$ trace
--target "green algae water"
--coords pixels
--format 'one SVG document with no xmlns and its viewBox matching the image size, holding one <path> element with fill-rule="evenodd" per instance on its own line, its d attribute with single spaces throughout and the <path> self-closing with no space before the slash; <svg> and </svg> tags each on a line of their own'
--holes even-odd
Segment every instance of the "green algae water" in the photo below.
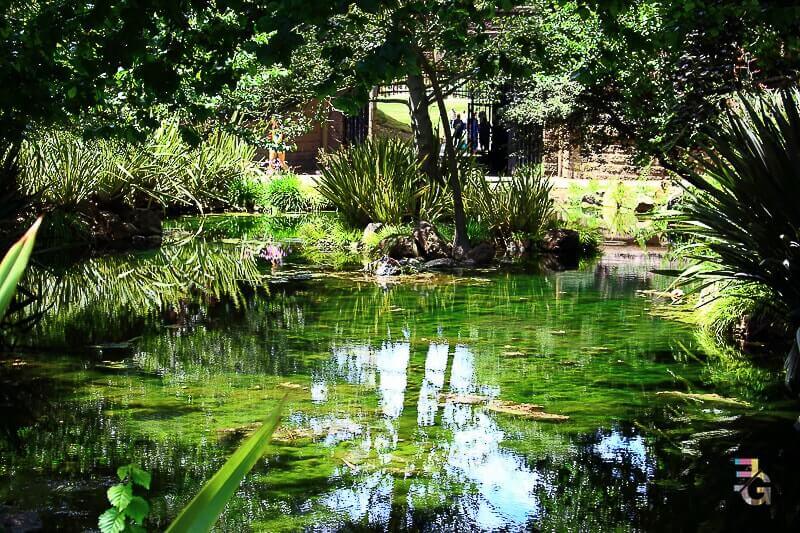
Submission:
<svg viewBox="0 0 800 533">
<path fill-rule="evenodd" d="M 63 267 L 34 268 L 28 281 L 47 297 L 42 318 L 1 361 L 0 521 L 26 520 L 46 531 L 95 529 L 117 467 L 134 461 L 153 474 L 147 528 L 161 531 L 286 393 L 290 399 L 270 450 L 247 477 L 216 527 L 221 531 L 422 531 L 791 530 L 798 522 L 800 440 L 794 428 L 794 403 L 780 403 L 775 371 L 750 365 L 733 352 L 720 352 L 645 291 L 666 288 L 670 281 L 652 272 L 664 264 L 658 253 L 613 250 L 571 272 L 547 272 L 529 264 L 381 284 L 356 273 L 299 272 L 292 263 L 274 269 L 232 238 L 176 238 L 159 251 L 97 258 Z M 771 480 L 771 505 L 750 506 L 734 490 L 737 457 L 756 457 Z M 491 409 L 494 401 L 542 405 L 543 412 L 570 417 L 559 422 L 532 419 Z M 713 393 L 739 402 L 699 400 L 697 395 Z"/>
</svg>

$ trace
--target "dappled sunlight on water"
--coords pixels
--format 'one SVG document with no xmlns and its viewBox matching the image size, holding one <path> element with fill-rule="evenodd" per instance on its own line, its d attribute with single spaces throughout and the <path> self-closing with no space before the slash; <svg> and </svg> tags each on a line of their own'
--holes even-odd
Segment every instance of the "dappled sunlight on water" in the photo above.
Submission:
<svg viewBox="0 0 800 533">
<path fill-rule="evenodd" d="M 653 529 L 681 530 L 703 521 L 715 529 L 757 522 L 767 516 L 736 501 L 730 459 L 737 450 L 758 452 L 786 498 L 797 494 L 797 439 L 786 416 L 759 416 L 758 409 L 769 409 L 758 383 L 708 373 L 702 359 L 717 356 L 687 325 L 651 314 L 661 304 L 636 291 L 665 288 L 670 281 L 651 272 L 664 265 L 660 256 L 623 250 L 568 273 L 526 273 L 524 268 L 384 287 L 361 280 L 323 277 L 261 287 L 272 271 L 270 263 L 239 266 L 238 279 L 224 277 L 224 286 L 199 288 L 192 279 L 212 279 L 217 268 L 225 269 L 230 257 L 200 262 L 191 277 L 174 266 L 187 257 L 241 253 L 236 247 L 192 245 L 179 253 L 95 260 L 78 268 L 110 273 L 146 271 L 149 289 L 106 281 L 94 294 L 42 279 L 58 300 L 59 315 L 46 316 L 32 333 L 20 364 L 1 367 L 6 390 L 0 436 L 0 502 L 19 510 L 35 509 L 46 523 L 79 530 L 94 527 L 116 466 L 136 460 L 153 474 L 151 528 L 162 529 L 284 393 L 290 400 L 274 444 L 232 500 L 218 527 L 223 531 L 367 530 L 478 531 Z M 675 390 L 745 397 L 754 404 L 750 409 L 666 399 L 654 393 Z M 512 405 L 537 403 L 545 413 L 569 416 L 564 422 L 542 421 L 492 410 L 492 399 Z M 167 264 L 171 295 L 143 302 L 161 281 L 152 262 Z M 773 522 L 791 516 L 776 506 Z M 78 279 L 65 274 L 62 284 Z M 179 289 L 182 280 L 195 288 Z"/>
</svg>

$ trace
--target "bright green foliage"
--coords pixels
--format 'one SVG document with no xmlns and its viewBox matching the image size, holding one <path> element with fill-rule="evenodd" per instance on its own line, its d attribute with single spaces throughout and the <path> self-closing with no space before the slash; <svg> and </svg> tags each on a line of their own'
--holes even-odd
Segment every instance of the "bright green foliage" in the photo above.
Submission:
<svg viewBox="0 0 800 533">
<path fill-rule="evenodd" d="M 167 530 L 169 532 L 181 533 L 210 531 L 228 502 L 235 493 L 245 475 L 249 472 L 264 453 L 274 432 L 280 423 L 281 413 L 286 402 L 286 395 L 264 421 L 261 427 L 251 436 L 241 444 L 228 460 L 203 487 L 187 506 L 181 512 Z"/>
<path fill-rule="evenodd" d="M 362 260 L 361 249 L 362 230 L 353 229 L 339 216 L 330 216 L 322 214 L 311 217 L 298 226 L 296 236 L 302 243 L 301 253 L 307 259 L 313 263 L 329 266 L 337 269 L 360 264 Z"/>
<path fill-rule="evenodd" d="M 263 206 L 269 206 L 280 212 L 297 212 L 309 210 L 311 206 L 298 175 L 287 173 L 278 176 L 270 181 L 266 186 L 263 195 Z"/>
<path fill-rule="evenodd" d="M 41 223 L 41 217 L 25 234 L 21 239 L 14 244 L 4 257 L 0 265 L 0 319 L 2 319 L 12 302 L 18 284 L 24 272 L 34 246 L 36 234 Z"/>
<path fill-rule="evenodd" d="M 724 282 L 710 287 L 701 294 L 701 298 L 696 310 L 696 318 L 702 329 L 707 333 L 717 342 L 722 344 L 729 343 L 735 339 L 736 329 L 743 326 L 743 318 L 760 325 L 772 324 L 772 332 L 785 328 L 785 318 L 780 308 L 774 304 L 775 297 L 764 285 L 750 283 L 746 284 Z"/>
<path fill-rule="evenodd" d="M 739 111 L 729 113 L 726 121 L 705 137 L 705 152 L 685 172 L 685 178 L 691 185 L 686 192 L 680 216 L 675 223 L 676 230 L 696 241 L 687 248 L 688 255 L 698 263 L 684 273 L 686 277 L 702 280 L 707 285 L 723 279 L 762 284 L 774 292 L 777 301 L 791 311 L 800 310 L 800 213 L 795 202 L 800 195 L 800 181 L 797 177 L 797 169 L 800 162 L 800 94 L 794 90 L 778 94 L 743 99 L 738 102 Z"/>
<path fill-rule="evenodd" d="M 321 176 L 317 190 L 340 211 L 346 221 L 355 227 L 362 227 L 370 222 L 379 222 L 398 224 L 414 216 L 416 205 L 429 188 L 422 183 L 418 162 L 411 144 L 400 140 L 379 137 L 354 146 L 325 155 L 321 161 Z"/>
<path fill-rule="evenodd" d="M 92 199 L 102 202 L 122 202 L 131 205 L 154 202 L 164 205 L 194 205 L 201 208 L 222 203 L 228 185 L 236 180 L 251 179 L 259 175 L 260 171 L 254 161 L 254 149 L 232 135 L 219 130 L 213 131 L 199 146 L 193 147 L 184 142 L 175 122 L 166 122 L 141 145 L 130 145 L 109 141 L 87 141 L 67 132 L 48 132 L 33 137 L 24 144 L 21 156 L 20 188 L 26 193 L 35 195 L 48 205 L 67 208 L 78 206 Z"/>
<path fill-rule="evenodd" d="M 612 127 L 615 133 L 636 144 L 642 152 L 660 156 L 662 164 L 678 154 L 680 147 L 691 147 L 696 143 L 704 125 L 718 118 L 732 92 L 774 85 L 781 80 L 796 79 L 800 46 L 800 8 L 789 3 L 748 0 L 673 2 L 650 0 L 641 2 L 597 2 L 599 9 L 591 14 L 585 9 L 587 22 L 599 21 L 602 34 L 595 42 L 594 60 L 586 62 L 575 76 L 586 88 L 581 103 L 586 123 Z"/>
<path fill-rule="evenodd" d="M 121 483 L 114 485 L 107 490 L 107 497 L 112 506 L 99 516 L 98 525 L 102 533 L 141 532 L 147 531 L 142 526 L 144 520 L 150 512 L 149 502 L 140 496 L 134 495 L 134 487 L 139 486 L 149 491 L 151 479 L 151 475 L 133 463 L 118 468 L 117 473 Z"/>
<path fill-rule="evenodd" d="M 259 205 L 265 185 L 260 179 L 252 179 L 243 177 L 232 180 L 228 184 L 225 196 L 226 203 L 231 207 L 237 210 L 242 210 L 249 211 L 254 209 L 258 203 Z"/>
<path fill-rule="evenodd" d="M 555 209 L 551 195 L 552 185 L 544 174 L 540 165 L 525 165 L 517 168 L 509 180 L 492 184 L 488 183 L 482 174 L 474 174 L 465 191 L 465 196 L 468 213 L 485 223 L 496 236 L 507 239 L 515 233 L 521 233 L 535 238 L 541 235 L 555 217 Z"/>
</svg>

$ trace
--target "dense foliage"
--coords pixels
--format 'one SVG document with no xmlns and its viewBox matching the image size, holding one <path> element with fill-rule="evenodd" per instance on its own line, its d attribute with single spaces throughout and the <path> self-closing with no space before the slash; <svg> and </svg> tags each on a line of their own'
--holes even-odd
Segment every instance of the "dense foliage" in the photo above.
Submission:
<svg viewBox="0 0 800 533">
<path fill-rule="evenodd" d="M 356 227 L 362 227 L 371 222 L 380 222 L 398 224 L 414 215 L 420 199 L 429 188 L 421 183 L 420 168 L 413 149 L 409 143 L 397 139 L 377 138 L 324 156 L 321 161 L 321 175 L 318 186 L 319 192 L 340 211 L 347 222 Z"/>
<path fill-rule="evenodd" d="M 154 203 L 164 206 L 177 205 L 192 205 L 201 208 L 222 204 L 229 183 L 238 179 L 259 174 L 254 149 L 230 134 L 219 130 L 212 132 L 199 146 L 192 146 L 183 141 L 176 123 L 172 121 L 165 123 L 142 143 L 133 145 L 111 140 L 84 140 L 69 132 L 57 131 L 38 133 L 26 141 L 21 152 L 19 185 L 22 191 L 39 199 L 48 207 L 75 208 L 91 200 L 103 203 L 119 202 L 133 206 Z"/>
<path fill-rule="evenodd" d="M 687 189 L 678 228 L 697 242 L 691 245 L 692 255 L 701 265 L 689 273 L 710 282 L 726 279 L 763 284 L 772 289 L 787 309 L 797 313 L 800 309 L 800 214 L 793 199 L 800 193 L 800 182 L 797 178 L 800 150 L 800 95 L 795 90 L 779 94 L 740 99 L 737 110 L 730 112 L 724 124 L 706 135 L 704 155 L 694 158 L 695 166 L 687 169 L 685 176 L 691 186 Z"/>
<path fill-rule="evenodd" d="M 705 135 L 705 149 L 683 173 L 689 183 L 677 229 L 693 240 L 688 254 L 697 264 L 683 273 L 686 278 L 699 280 L 706 285 L 724 281 L 760 285 L 774 295 L 773 306 L 784 309 L 787 323 L 796 328 L 800 323 L 800 213 L 794 203 L 800 191 L 797 169 L 800 159 L 800 94 L 796 89 L 773 95 L 767 94 L 739 99 L 723 124 Z M 796 340 L 786 362 L 786 383 L 791 389 L 800 390 L 800 346 Z"/>
<path fill-rule="evenodd" d="M 465 189 L 465 196 L 468 214 L 473 218 L 487 225 L 497 238 L 508 240 L 518 233 L 535 239 L 541 235 L 555 219 L 555 209 L 551 194 L 552 186 L 543 172 L 541 165 L 525 165 L 517 168 L 509 179 L 491 185 L 482 173 L 472 173 L 472 178 Z"/>
</svg>

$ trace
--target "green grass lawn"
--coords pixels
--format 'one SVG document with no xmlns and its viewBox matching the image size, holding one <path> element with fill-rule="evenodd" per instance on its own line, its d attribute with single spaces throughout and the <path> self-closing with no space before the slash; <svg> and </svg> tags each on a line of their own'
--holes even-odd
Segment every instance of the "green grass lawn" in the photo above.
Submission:
<svg viewBox="0 0 800 533">
<path fill-rule="evenodd" d="M 409 110 L 405 104 L 394 102 L 378 102 L 377 106 L 379 123 L 388 129 L 395 129 L 405 133 L 411 133 L 411 122 Z M 466 121 L 466 117 L 468 108 L 468 99 L 464 98 L 449 98 L 445 100 L 448 117 L 452 109 L 461 114 L 462 120 Z M 439 136 L 443 138 L 443 132 L 439 126 L 440 122 L 438 109 L 436 105 L 432 104 L 429 108 L 429 112 L 434 130 L 439 132 Z"/>
</svg>

